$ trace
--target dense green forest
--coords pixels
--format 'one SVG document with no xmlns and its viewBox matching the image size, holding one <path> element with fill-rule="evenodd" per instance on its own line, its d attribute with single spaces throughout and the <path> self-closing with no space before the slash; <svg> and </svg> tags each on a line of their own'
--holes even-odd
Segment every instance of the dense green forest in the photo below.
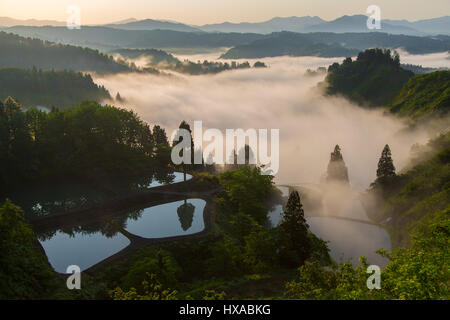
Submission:
<svg viewBox="0 0 450 320">
<path fill-rule="evenodd" d="M 328 68 L 328 74 L 326 78 L 327 87 L 326 90 L 327 94 L 340 94 L 362 105 L 375 106 L 383 106 L 388 104 L 392 99 L 398 95 L 402 88 L 414 74 L 410 71 L 402 69 L 400 65 L 400 58 L 397 53 L 393 55 L 390 50 L 372 49 L 359 53 L 355 62 L 350 58 L 345 59 L 342 64 L 335 63 Z"/>
<path fill-rule="evenodd" d="M 90 75 L 72 71 L 44 71 L 40 69 L 33 68 L 30 70 L 15 68 L 0 68 L 0 99 L 5 100 L 9 95 L 26 107 L 44 106 L 50 109 L 53 105 L 62 108 L 67 108 L 87 100 L 102 102 L 106 99 L 112 99 L 109 93 L 103 86 L 99 86 L 94 83 Z"/>
<path fill-rule="evenodd" d="M 129 174 L 153 167 L 167 167 L 170 161 L 170 149 L 165 130 L 155 125 L 153 130 L 133 112 L 109 106 L 101 106 L 95 102 L 83 102 L 78 106 L 61 111 L 55 108 L 49 114 L 33 108 L 24 111 L 21 105 L 11 98 L 7 98 L 4 102 L 0 102 L 0 178 L 1 194 L 32 181 L 55 178 L 72 177 L 82 178 L 94 175 L 116 174 L 125 173 Z"/>
<path fill-rule="evenodd" d="M 24 38 L 17 35 L 0 32 L 0 50 L 2 54 L 0 57 L 0 66 L 7 67 L 13 67 L 30 69 L 33 67 L 46 70 L 66 70 L 68 69 L 76 71 L 93 71 L 99 73 L 131 72 L 136 68 L 131 65 L 122 64 L 115 61 L 109 56 L 92 49 L 59 44 L 30 38 Z"/>
</svg>

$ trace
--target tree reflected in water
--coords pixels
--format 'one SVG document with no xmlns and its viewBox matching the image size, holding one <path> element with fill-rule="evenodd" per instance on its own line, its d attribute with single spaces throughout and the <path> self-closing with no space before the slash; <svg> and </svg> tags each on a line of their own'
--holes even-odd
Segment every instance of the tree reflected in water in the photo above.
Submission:
<svg viewBox="0 0 450 320">
<path fill-rule="evenodd" d="M 185 199 L 183 204 L 179 207 L 177 208 L 177 212 L 181 226 L 184 232 L 185 231 L 186 231 L 192 226 L 194 213 L 195 211 L 195 207 L 192 203 L 187 203 L 186 199 Z"/>
</svg>

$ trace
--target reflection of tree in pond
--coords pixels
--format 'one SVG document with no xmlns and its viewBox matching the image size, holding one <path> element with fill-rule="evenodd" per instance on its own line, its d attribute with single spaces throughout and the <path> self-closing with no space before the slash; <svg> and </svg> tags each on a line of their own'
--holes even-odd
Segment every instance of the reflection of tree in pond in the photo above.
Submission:
<svg viewBox="0 0 450 320">
<path fill-rule="evenodd" d="M 195 211 L 195 207 L 192 203 L 187 203 L 185 199 L 184 205 L 183 203 L 177 210 L 178 215 L 181 226 L 184 231 L 188 230 L 192 225 L 194 213 Z"/>
<path fill-rule="evenodd" d="M 121 227 L 116 221 L 112 220 L 105 222 L 102 227 L 101 233 L 108 238 L 111 238 L 116 235 Z"/>
<path fill-rule="evenodd" d="M 171 172 L 166 172 L 162 171 L 160 172 L 155 172 L 154 175 L 154 179 L 163 184 L 169 184 L 173 182 L 175 178 L 175 175 Z"/>
<path fill-rule="evenodd" d="M 91 204 L 97 203 L 106 199 L 106 195 L 99 191 L 88 186 L 73 182 L 69 183 L 54 183 L 46 183 L 34 186 L 29 186 L 9 197 L 24 210 L 26 217 L 30 217 L 42 216 L 58 212 L 65 212 L 74 209 L 84 207 Z"/>
<path fill-rule="evenodd" d="M 42 231 L 37 234 L 38 240 L 43 241 L 48 240 L 54 237 L 58 231 L 66 234 L 74 238 L 76 234 L 88 235 L 100 232 L 100 233 L 108 238 L 114 237 L 120 230 L 126 228 L 126 221 L 129 219 L 136 220 L 140 218 L 143 210 L 133 210 L 121 216 L 106 220 L 102 219 L 102 221 L 95 221 L 89 220 L 76 226 L 66 226 L 62 225 L 58 228 Z"/>
<path fill-rule="evenodd" d="M 133 220 L 137 220 L 141 217 L 144 210 L 145 209 L 138 209 L 136 210 L 130 211 L 126 213 L 126 214 L 116 218 L 115 220 L 124 228 L 125 228 L 125 222 L 129 219 Z"/>
<path fill-rule="evenodd" d="M 47 230 L 43 232 L 36 233 L 37 239 L 40 241 L 45 241 L 50 239 L 53 238 L 56 233 L 56 230 Z"/>
</svg>

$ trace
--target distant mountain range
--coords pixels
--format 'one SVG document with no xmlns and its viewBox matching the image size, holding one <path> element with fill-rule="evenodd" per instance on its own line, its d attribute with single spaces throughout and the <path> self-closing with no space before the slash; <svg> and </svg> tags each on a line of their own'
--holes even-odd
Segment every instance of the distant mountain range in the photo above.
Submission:
<svg viewBox="0 0 450 320">
<path fill-rule="evenodd" d="M 352 32 L 361 33 L 367 32 L 376 31 L 392 34 L 417 35 L 426 35 L 426 33 L 420 30 L 413 28 L 407 24 L 391 24 L 386 21 L 381 20 L 381 29 L 377 30 L 371 30 L 367 28 L 367 22 L 368 18 L 364 15 L 355 15 L 351 16 L 344 16 L 329 22 L 326 22 L 319 24 L 307 27 L 303 32 L 323 32 L 346 33 Z M 443 29 L 447 32 L 450 31 L 447 29 Z"/>
<path fill-rule="evenodd" d="M 301 33 L 318 32 L 332 32 L 337 33 L 358 32 L 370 32 L 366 25 L 367 20 L 367 16 L 363 15 L 346 15 L 331 21 L 326 21 L 317 16 L 291 17 L 276 17 L 267 21 L 254 23 L 245 22 L 239 23 L 233 23 L 227 22 L 216 24 L 208 24 L 200 26 L 190 25 L 177 22 L 150 19 L 140 20 L 132 18 L 100 26 L 125 30 L 167 30 L 187 32 L 215 32 L 228 33 L 232 32 L 243 33 L 250 33 L 269 34 L 275 32 L 288 31 Z M 444 16 L 439 18 L 426 19 L 412 22 L 405 20 L 396 20 L 386 19 L 381 21 L 382 30 L 374 30 L 381 32 L 393 34 L 415 35 L 419 36 L 443 34 L 444 35 L 450 35 L 450 16 Z M 7 27 L 22 25 L 25 26 L 43 26 L 47 25 L 56 26 L 64 26 L 65 22 L 46 20 L 20 20 L 4 17 L 0 17 L 0 26 Z"/>
<path fill-rule="evenodd" d="M 45 25 L 54 26 L 66 26 L 66 22 L 57 21 L 51 20 L 39 20 L 33 19 L 23 20 L 6 17 L 0 17 L 0 26 L 6 27 L 19 26 L 17 25 L 30 26 L 47 26 Z"/>
<path fill-rule="evenodd" d="M 332 32 L 336 33 L 361 32 L 369 32 L 374 31 L 367 28 L 367 21 L 368 17 L 364 15 L 356 15 L 348 16 L 346 15 L 331 21 L 326 21 L 316 16 L 312 17 L 308 16 L 302 17 L 277 17 L 264 22 L 254 23 L 245 22 L 239 23 L 234 23 L 226 22 L 218 24 L 209 24 L 201 26 L 193 26 L 175 22 L 152 20 L 148 19 L 117 25 L 104 25 L 106 26 L 129 30 L 147 30 L 164 29 L 176 31 L 193 32 L 219 32 L 228 33 L 232 32 L 269 34 L 275 32 L 288 31 L 301 33 L 318 32 Z M 382 32 L 393 34 L 415 35 L 420 36 L 438 34 L 450 34 L 450 16 L 443 16 L 445 17 L 422 20 L 411 22 L 404 20 L 382 20 L 381 25 L 381 30 L 374 30 Z"/>
<path fill-rule="evenodd" d="M 207 32 L 228 32 L 251 33 L 257 33 L 268 34 L 274 32 L 286 31 L 297 32 L 303 32 L 310 27 L 322 24 L 327 22 L 316 16 L 314 17 L 307 16 L 305 17 L 291 17 L 283 18 L 277 17 L 265 22 L 255 23 L 249 23 L 245 22 L 241 23 L 233 23 L 227 22 L 219 24 L 209 24 L 198 27 L 200 29 Z"/>
<path fill-rule="evenodd" d="M 333 57 L 352 56 L 363 50 L 370 48 L 385 48 L 396 49 L 401 48 L 413 54 L 421 54 L 450 51 L 450 17 L 446 17 L 410 22 L 403 20 L 387 20 L 382 22 L 382 29 L 377 32 L 369 32 L 366 25 L 367 17 L 363 15 L 352 15 L 339 18 L 328 22 L 316 17 L 305 17 L 275 18 L 263 23 L 220 24 L 197 27 L 170 21 L 128 19 L 101 26 L 84 26 L 79 30 L 70 30 L 64 26 L 38 26 L 44 21 L 26 20 L 37 26 L 24 26 L 0 27 L 0 31 L 48 41 L 91 48 L 106 52 L 122 49 L 164 49 L 169 51 L 189 49 L 207 50 L 221 48 L 231 48 L 220 57 L 226 59 L 244 59 L 270 57 L 287 55 L 294 56 L 310 56 Z M 439 35 L 430 35 L 430 33 L 439 33 Z M 3 19 L 4 23 L 12 21 Z M 287 28 L 290 31 L 279 31 Z"/>
<path fill-rule="evenodd" d="M 36 38 L 53 42 L 93 48 L 106 52 L 124 48 L 135 49 L 165 49 L 169 51 L 186 48 L 204 50 L 223 48 L 232 48 L 221 57 L 229 59 L 244 59 L 288 55 L 300 56 L 305 55 L 313 55 L 327 57 L 335 57 L 350 56 L 359 51 L 371 48 L 389 48 L 394 49 L 401 48 L 413 54 L 421 54 L 450 51 L 450 36 L 443 35 L 435 36 L 419 36 L 397 35 L 379 32 L 340 33 L 322 32 L 298 33 L 282 31 L 269 34 L 243 33 L 184 32 L 168 30 L 127 30 L 103 27 L 83 27 L 79 30 L 70 30 L 65 27 L 55 27 L 47 26 L 39 27 L 17 26 L 8 28 L 0 28 L 0 30 L 26 37 Z"/>
<path fill-rule="evenodd" d="M 149 19 L 145 19 L 145 20 L 125 22 L 112 24 L 102 25 L 105 27 L 115 28 L 125 30 L 168 30 L 186 32 L 203 32 L 201 29 L 194 27 L 189 26 L 185 24 L 174 22 L 155 20 Z"/>
</svg>

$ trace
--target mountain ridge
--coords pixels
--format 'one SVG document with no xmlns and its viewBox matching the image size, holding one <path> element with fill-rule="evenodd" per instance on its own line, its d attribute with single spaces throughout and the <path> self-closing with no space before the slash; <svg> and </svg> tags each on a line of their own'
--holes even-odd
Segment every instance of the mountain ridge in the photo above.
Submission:
<svg viewBox="0 0 450 320">
<path fill-rule="evenodd" d="M 360 14 L 358 15 L 344 15 L 331 20 L 325 20 L 317 16 L 304 16 L 274 17 L 268 20 L 257 22 L 229 22 L 213 23 L 201 25 L 196 25 L 168 20 L 147 18 L 143 19 L 129 18 L 110 23 L 102 24 L 90 24 L 85 26 L 98 26 L 114 28 L 126 30 L 168 30 L 188 32 L 223 32 L 254 33 L 269 34 L 275 32 L 287 31 L 303 33 L 308 32 L 369 32 L 373 30 L 367 29 L 366 22 L 368 18 L 366 15 Z M 410 21 L 405 19 L 381 19 L 381 25 L 382 29 L 379 31 L 395 34 L 418 35 L 430 35 L 445 34 L 450 35 L 450 15 L 440 17 L 423 19 L 414 21 Z M 28 26 L 65 26 L 66 22 L 50 20 L 41 20 L 33 19 L 23 20 L 6 17 L 0 17 L 0 26 L 9 27 L 21 25 Z"/>
</svg>

